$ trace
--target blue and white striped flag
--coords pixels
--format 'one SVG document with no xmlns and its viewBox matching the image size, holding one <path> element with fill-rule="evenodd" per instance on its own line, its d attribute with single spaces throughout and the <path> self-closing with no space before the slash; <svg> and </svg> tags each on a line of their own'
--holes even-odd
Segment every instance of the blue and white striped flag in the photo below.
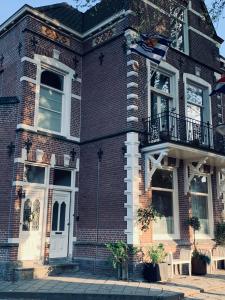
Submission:
<svg viewBox="0 0 225 300">
<path fill-rule="evenodd" d="M 141 34 L 139 40 L 134 42 L 130 45 L 130 50 L 139 54 L 143 56 L 157 64 L 158 64 L 162 61 L 161 60 L 165 58 L 167 51 L 170 46 L 172 42 L 171 40 L 159 34 L 155 34 L 151 35 Z"/>
</svg>

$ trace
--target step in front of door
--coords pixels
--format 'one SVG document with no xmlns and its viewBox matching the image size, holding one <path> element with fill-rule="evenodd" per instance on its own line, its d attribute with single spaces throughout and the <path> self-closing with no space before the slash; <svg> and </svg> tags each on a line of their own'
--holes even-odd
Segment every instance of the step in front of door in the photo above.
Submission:
<svg viewBox="0 0 225 300">
<path fill-rule="evenodd" d="M 79 267 L 78 264 L 70 263 L 65 263 L 63 264 L 47 265 L 43 265 L 32 267 L 19 267 L 14 269 L 14 279 L 15 281 L 22 280 L 37 279 L 41 279 L 45 278 L 49 276 L 54 276 L 59 275 L 65 273 L 75 273 L 79 271 Z"/>
</svg>

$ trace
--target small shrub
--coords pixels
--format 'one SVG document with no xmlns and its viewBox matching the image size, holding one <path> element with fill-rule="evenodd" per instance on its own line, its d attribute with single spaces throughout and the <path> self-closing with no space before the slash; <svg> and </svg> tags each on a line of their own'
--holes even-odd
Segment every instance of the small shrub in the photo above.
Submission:
<svg viewBox="0 0 225 300">
<path fill-rule="evenodd" d="M 149 248 L 147 254 L 149 257 L 152 264 L 158 264 L 164 262 L 167 255 L 167 253 L 165 251 L 164 246 L 161 242 L 159 245 L 155 245 Z"/>
<path fill-rule="evenodd" d="M 199 250 L 195 249 L 192 254 L 192 257 L 198 259 L 202 261 L 208 265 L 210 265 L 211 260 L 209 256 L 203 253 Z"/>
</svg>

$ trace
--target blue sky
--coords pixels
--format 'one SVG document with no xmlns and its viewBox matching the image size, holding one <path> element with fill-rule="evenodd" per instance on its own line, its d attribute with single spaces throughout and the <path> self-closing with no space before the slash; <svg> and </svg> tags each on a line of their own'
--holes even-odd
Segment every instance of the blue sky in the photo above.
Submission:
<svg viewBox="0 0 225 300">
<path fill-rule="evenodd" d="M 59 3 L 64 1 L 71 5 L 74 5 L 74 0 L 24 0 L 1 0 L 0 20 L 0 24 L 2 23 L 8 18 L 22 6 L 25 4 L 28 4 L 35 7 L 36 6 L 48 5 L 50 4 Z M 215 25 L 218 35 L 222 37 L 225 40 L 225 18 L 221 18 L 220 22 L 219 23 Z M 225 41 L 224 43 L 221 48 L 221 54 L 225 56 Z M 206 3 L 209 4 L 213 0 L 206 0 Z"/>
</svg>

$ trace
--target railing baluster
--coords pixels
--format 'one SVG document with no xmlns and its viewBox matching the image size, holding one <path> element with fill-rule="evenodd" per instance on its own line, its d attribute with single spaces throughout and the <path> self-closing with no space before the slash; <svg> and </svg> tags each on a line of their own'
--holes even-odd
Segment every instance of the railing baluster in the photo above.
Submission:
<svg viewBox="0 0 225 300">
<path fill-rule="evenodd" d="M 220 142 L 221 147 L 218 149 L 217 145 L 218 145 L 216 137 L 213 144 L 213 129 L 212 125 L 208 122 L 200 122 L 196 120 L 180 115 L 174 112 L 166 111 L 162 113 L 143 120 L 144 128 L 144 133 L 146 134 L 145 143 L 149 145 L 160 141 L 164 141 L 170 139 L 171 141 L 175 141 L 195 147 L 202 148 L 207 148 L 216 150 L 218 152 L 223 152 L 224 154 L 225 149 L 222 151 L 222 139 Z"/>
</svg>

